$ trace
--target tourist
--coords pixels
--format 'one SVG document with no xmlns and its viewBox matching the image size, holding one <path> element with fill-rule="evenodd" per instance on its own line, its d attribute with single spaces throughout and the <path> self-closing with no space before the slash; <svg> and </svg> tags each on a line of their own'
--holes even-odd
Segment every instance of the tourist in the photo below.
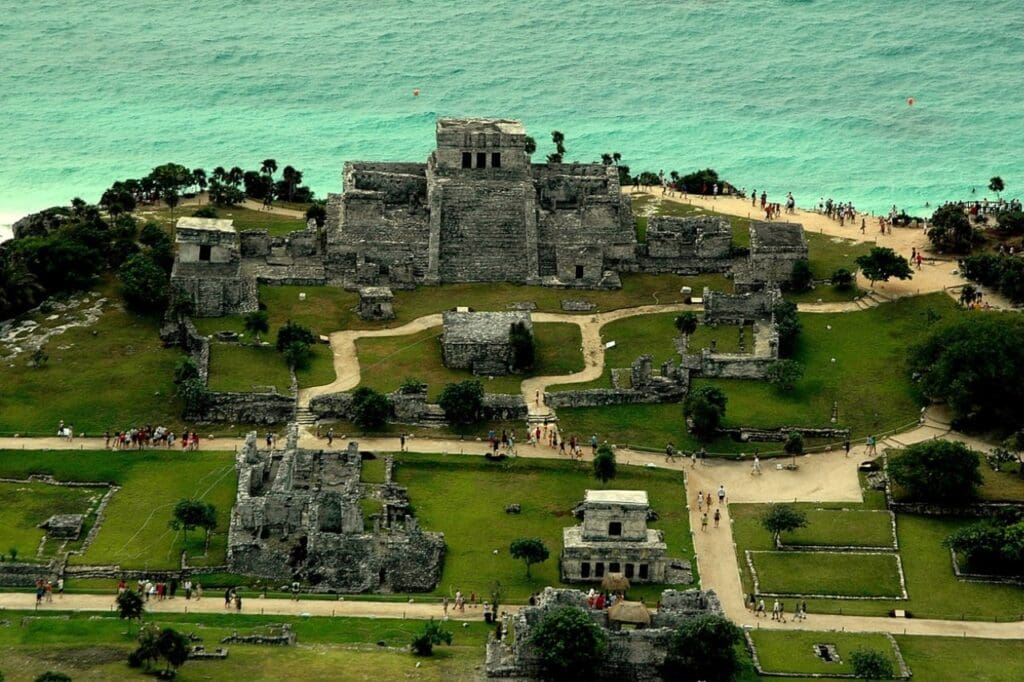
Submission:
<svg viewBox="0 0 1024 682">
<path fill-rule="evenodd" d="M 701 529 L 702 531 L 706 531 L 707 526 L 708 522 L 708 516 L 707 512 L 702 513 L 701 522 Z"/>
<path fill-rule="evenodd" d="M 719 505 L 723 504 L 726 498 L 726 492 L 724 486 L 724 484 L 720 484 L 717 495 L 718 497 Z"/>
<path fill-rule="evenodd" d="M 53 585 L 51 581 L 47 580 L 44 585 L 46 601 L 48 603 L 52 603 L 53 599 Z"/>
<path fill-rule="evenodd" d="M 596 452 L 598 444 L 598 439 L 596 434 L 592 434 L 590 441 L 591 446 L 592 450 L 592 455 L 596 455 Z"/>
<path fill-rule="evenodd" d="M 801 616 L 801 620 L 806 620 L 807 610 L 807 604 L 805 600 L 801 602 L 800 608 Z"/>
<path fill-rule="evenodd" d="M 118 584 L 117 589 L 117 594 L 118 596 L 124 593 L 127 588 L 125 579 L 121 579 Z"/>
<path fill-rule="evenodd" d="M 784 602 L 779 602 L 779 616 L 778 620 L 783 623 L 787 622 L 786 621 L 784 615 L 785 607 Z"/>
<path fill-rule="evenodd" d="M 328 447 L 331 447 L 333 442 L 334 436 L 333 428 L 329 428 L 328 432 L 327 433 L 327 441 Z"/>
<path fill-rule="evenodd" d="M 755 617 L 765 617 L 765 603 L 763 598 L 758 601 L 755 613 Z"/>
<path fill-rule="evenodd" d="M 192 581 L 187 577 L 183 585 L 185 593 L 185 597 L 187 601 L 191 600 L 192 590 Z"/>
<path fill-rule="evenodd" d="M 448 616 L 449 601 L 447 596 L 442 597 L 443 616 L 446 620 Z"/>
<path fill-rule="evenodd" d="M 269 430 L 266 434 L 265 439 L 267 449 L 271 449 L 273 446 L 273 435 Z"/>
<path fill-rule="evenodd" d="M 757 192 L 756 188 L 752 190 L 752 201 L 751 206 L 756 206 L 757 198 Z"/>
<path fill-rule="evenodd" d="M 762 472 L 760 463 L 758 455 L 755 453 L 752 466 L 751 475 L 760 475 Z"/>
<path fill-rule="evenodd" d="M 667 462 L 675 462 L 675 452 L 673 444 L 669 442 L 665 450 L 666 455 L 665 460 Z"/>
<path fill-rule="evenodd" d="M 35 605 L 37 609 L 42 602 L 45 593 L 45 589 L 42 580 L 36 580 L 36 590 L 35 594 L 36 596 Z"/>
<path fill-rule="evenodd" d="M 720 509 L 716 509 L 715 511 L 714 518 L 714 527 L 718 529 L 719 525 L 721 517 Z"/>
<path fill-rule="evenodd" d="M 697 501 L 698 511 L 703 511 L 704 506 L 704 502 L 703 491 L 699 491 L 697 495 Z"/>
<path fill-rule="evenodd" d="M 691 455 L 691 468 L 695 468 L 697 461 L 697 452 L 692 450 Z"/>
<path fill-rule="evenodd" d="M 710 492 L 709 491 L 706 495 L 705 500 L 706 505 L 709 511 L 712 505 L 712 496 Z"/>
<path fill-rule="evenodd" d="M 232 588 L 226 588 L 224 595 L 224 608 L 229 609 L 232 603 L 234 596 Z"/>
<path fill-rule="evenodd" d="M 471 592 L 470 598 L 469 599 L 471 607 L 472 608 L 476 608 L 477 606 L 477 597 L 475 593 L 476 592 Z"/>
<path fill-rule="evenodd" d="M 773 608 L 771 620 L 775 621 L 779 620 L 780 610 L 780 604 L 777 598 L 773 604 Z"/>
<path fill-rule="evenodd" d="M 845 457 L 849 457 L 851 447 L 851 443 L 849 439 L 850 438 L 848 438 L 844 440 L 844 445 Z"/>
<path fill-rule="evenodd" d="M 202 597 L 202 586 L 200 582 L 195 583 L 195 598 L 198 602 Z"/>
<path fill-rule="evenodd" d="M 400 433 L 400 451 L 405 453 L 406 449 L 406 434 L 402 433 L 401 435 Z"/>
<path fill-rule="evenodd" d="M 869 435 L 866 440 L 866 447 L 867 453 L 873 455 L 877 455 L 876 446 L 876 441 L 874 435 Z"/>
<path fill-rule="evenodd" d="M 297 581 L 293 581 L 291 584 L 291 593 L 293 601 L 298 601 L 299 597 L 300 583 Z"/>
</svg>

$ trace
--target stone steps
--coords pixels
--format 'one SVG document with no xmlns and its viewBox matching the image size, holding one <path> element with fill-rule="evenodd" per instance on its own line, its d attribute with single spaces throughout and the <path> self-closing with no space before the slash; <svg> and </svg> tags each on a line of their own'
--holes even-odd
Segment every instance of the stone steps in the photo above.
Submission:
<svg viewBox="0 0 1024 682">
<path fill-rule="evenodd" d="M 299 406 L 296 409 L 294 421 L 301 425 L 315 425 L 317 418 L 308 407 Z"/>
</svg>

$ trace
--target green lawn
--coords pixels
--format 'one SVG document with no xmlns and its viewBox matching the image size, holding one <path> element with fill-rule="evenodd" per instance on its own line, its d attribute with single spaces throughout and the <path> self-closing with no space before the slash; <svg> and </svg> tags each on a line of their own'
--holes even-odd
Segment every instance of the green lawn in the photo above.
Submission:
<svg viewBox="0 0 1024 682">
<path fill-rule="evenodd" d="M 159 320 L 130 314 L 119 308 L 115 286 L 109 282 L 99 289 L 111 300 L 94 326 L 72 328 L 50 339 L 45 347 L 50 359 L 41 370 L 29 366 L 27 353 L 3 367 L 0 395 L 0 434 L 54 435 L 61 420 L 74 426 L 75 433 L 99 434 L 107 429 L 116 430 L 147 424 L 162 424 L 180 429 L 181 406 L 176 397 L 172 379 L 175 364 L 182 356 L 181 350 L 164 348 L 159 337 Z"/>
<path fill-rule="evenodd" d="M 396 337 L 364 338 L 356 341 L 362 380 L 362 385 L 384 392 L 396 390 L 406 378 L 414 377 L 428 384 L 431 399 L 436 399 L 445 384 L 475 378 L 480 379 L 488 393 L 519 393 L 522 379 L 533 376 L 571 374 L 583 369 L 582 342 L 579 326 L 567 323 L 535 323 L 534 331 L 537 346 L 536 367 L 531 371 L 523 374 L 493 377 L 475 377 L 470 371 L 449 369 L 443 365 L 440 346 L 441 326 L 433 327 L 411 335 Z"/>
<path fill-rule="evenodd" d="M 55 514 L 87 514 L 107 491 L 107 487 L 70 488 L 39 483 L 0 483 L 0 555 L 11 556 L 11 549 L 16 550 L 18 561 L 31 561 L 37 559 L 37 548 L 46 531 L 37 526 Z M 47 541 L 42 560 L 48 560 L 62 541 Z"/>
<path fill-rule="evenodd" d="M 995 471 L 983 461 L 979 469 L 984 483 L 979 489 L 979 494 L 982 499 L 988 501 L 1001 501 L 1024 502 L 1024 478 L 1018 473 L 1019 465 L 1015 464 L 1003 464 L 999 472 Z"/>
<path fill-rule="evenodd" d="M 562 528 L 577 524 L 570 511 L 584 497 L 585 489 L 602 487 L 587 467 L 576 468 L 567 461 L 516 459 L 494 464 L 472 456 L 398 454 L 397 483 L 408 487 L 410 499 L 423 528 L 444 533 L 447 546 L 445 566 L 437 594 L 451 594 L 460 589 L 465 593 L 488 594 L 493 581 L 499 581 L 505 590 L 506 602 L 524 601 L 530 593 L 549 585 L 559 585 L 558 555 L 562 547 Z M 652 507 L 660 516 L 650 527 L 664 530 L 670 556 L 691 560 L 693 553 L 682 481 L 679 472 L 620 466 L 618 476 L 605 487 L 619 489 L 647 489 Z M 526 578 L 524 563 L 509 556 L 509 542 L 520 537 L 540 537 L 551 552 L 548 560 L 532 567 L 532 580 Z M 643 596 L 652 604 L 663 588 L 644 586 L 630 590 L 633 597 Z M 522 505 L 521 514 L 507 515 L 503 509 L 512 502 Z"/>
<path fill-rule="evenodd" d="M 749 226 L 752 219 L 717 212 L 690 204 L 669 200 L 659 202 L 651 207 L 656 197 L 646 194 L 633 195 L 633 210 L 639 217 L 646 214 L 687 217 L 692 216 L 717 216 L 726 219 L 730 224 L 733 234 L 733 243 L 738 246 L 749 247 Z M 638 223 L 638 240 L 643 241 L 640 228 Z M 645 219 L 642 232 L 645 238 L 646 232 L 646 219 Z"/>
<path fill-rule="evenodd" d="M 804 594 L 822 594 L 857 597 L 899 597 L 901 593 L 896 557 L 892 554 L 866 554 L 786 551 L 780 552 L 753 553 L 751 557 L 758 576 L 760 592 L 797 595 Z"/>
<path fill-rule="evenodd" d="M 208 649 L 218 648 L 223 637 L 233 634 L 264 634 L 268 624 L 290 623 L 297 636 L 297 647 L 228 644 L 229 657 L 221 661 L 190 661 L 180 669 L 175 679 L 183 681 L 204 680 L 231 682 L 236 680 L 273 681 L 288 679 L 398 679 L 447 680 L 472 678 L 483 661 L 485 641 L 491 628 L 482 623 L 448 624 L 454 635 L 452 645 L 437 646 L 433 657 L 415 658 L 408 651 L 408 643 L 423 626 L 423 621 L 349 618 L 301 618 L 281 616 L 266 617 L 232 614 L 219 615 L 163 614 L 152 621 L 161 627 L 169 627 L 198 636 Z M 117 679 L 148 679 L 142 672 L 128 668 L 125 657 L 136 646 L 124 623 L 111 615 L 71 614 L 69 619 L 43 618 L 27 621 L 23 627 L 0 629 L 0 670 L 10 682 L 33 679 L 46 670 L 58 670 L 71 676 L 76 682 Z M 257 602 L 254 594 L 243 605 L 255 609 Z"/>
<path fill-rule="evenodd" d="M 876 244 L 872 242 L 859 242 L 834 236 L 810 232 L 804 232 L 808 245 L 808 259 L 814 279 L 822 280 L 831 278 L 832 273 L 841 268 L 854 272 L 858 269 L 855 262 L 856 258 L 862 255 L 867 255 Z"/>
<path fill-rule="evenodd" d="M 891 548 L 894 540 L 892 531 L 891 518 L 889 512 L 870 510 L 845 510 L 813 509 L 805 512 L 807 516 L 807 526 L 792 532 L 782 533 L 783 545 L 855 546 Z"/>
<path fill-rule="evenodd" d="M 954 577 L 948 551 L 941 542 L 958 527 L 971 523 L 972 519 L 952 519 L 899 514 L 897 518 L 897 533 L 909 600 L 863 601 L 808 599 L 808 611 L 823 613 L 843 613 L 855 615 L 887 615 L 891 609 L 907 609 L 914 617 L 925 618 L 984 620 L 1020 619 L 1024 611 L 1024 590 L 1011 586 L 959 582 Z M 770 550 L 772 546 L 771 536 L 760 526 L 759 519 L 765 505 L 731 504 L 730 509 L 741 577 L 746 593 L 753 589 L 743 552 L 747 550 Z M 837 504 L 836 508 L 851 507 L 849 503 Z M 801 505 L 806 508 L 824 505 Z"/>
<path fill-rule="evenodd" d="M 761 666 L 767 672 L 782 673 L 837 674 L 853 674 L 853 669 L 850 657 L 856 649 L 869 649 L 882 652 L 889 658 L 894 670 L 898 673 L 899 669 L 890 640 L 882 634 L 873 633 L 819 632 L 799 630 L 785 632 L 777 630 L 757 630 L 749 632 L 757 648 Z M 815 654 L 814 646 L 820 644 L 834 645 L 840 660 L 836 662 L 826 662 Z"/>
<path fill-rule="evenodd" d="M 901 651 L 916 681 L 957 682 L 968 680 L 979 682 L 1017 682 L 1024 678 L 1024 658 L 1021 654 L 1023 643 L 1019 640 L 1002 640 L 942 637 L 895 636 Z"/>
<path fill-rule="evenodd" d="M 205 559 L 199 558 L 203 547 L 202 532 L 192 532 L 187 548 L 193 565 L 224 564 L 228 521 L 236 490 L 234 455 L 230 452 L 206 452 L 183 454 L 175 448 L 170 450 L 76 452 L 72 455 L 63 451 L 0 451 L 0 476 L 22 478 L 33 473 L 51 474 L 59 480 L 115 482 L 123 487 L 112 498 L 106 510 L 105 519 L 93 543 L 83 556 L 72 557 L 72 563 L 91 564 L 119 564 L 126 568 L 170 568 L 179 565 L 179 555 L 184 546 L 182 534 L 168 528 L 174 503 L 183 498 L 199 498 L 214 504 L 218 513 L 218 526 L 211 538 L 210 555 Z"/>
<path fill-rule="evenodd" d="M 231 219 L 236 229 L 240 231 L 255 230 L 267 230 L 270 236 L 282 236 L 294 231 L 306 229 L 306 222 L 304 218 L 294 218 L 268 212 L 248 209 L 240 206 L 225 208 L 214 207 L 220 219 Z M 149 206 L 140 208 L 134 214 L 142 223 L 154 221 L 169 229 L 173 229 L 179 218 L 191 216 L 201 206 L 189 205 L 176 208 L 173 212 L 165 207 L 158 208 Z M 201 208 L 207 208 L 205 202 Z"/>
<path fill-rule="evenodd" d="M 272 346 L 263 347 L 211 342 L 209 386 L 211 391 L 246 392 L 273 386 L 277 388 L 278 393 L 285 395 L 289 394 L 291 382 L 289 370 L 283 356 Z M 312 346 L 313 356 L 308 367 L 296 372 L 300 387 L 318 386 L 333 382 L 336 376 L 333 363 L 333 355 L 329 346 L 319 344 Z"/>
</svg>

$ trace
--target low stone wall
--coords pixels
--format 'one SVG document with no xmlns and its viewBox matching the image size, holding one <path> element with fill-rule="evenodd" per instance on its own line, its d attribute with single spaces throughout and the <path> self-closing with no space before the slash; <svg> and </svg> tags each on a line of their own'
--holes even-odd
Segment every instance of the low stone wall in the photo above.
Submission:
<svg viewBox="0 0 1024 682">
<path fill-rule="evenodd" d="M 53 563 L 40 564 L 24 562 L 5 562 L 0 564 L 0 587 L 29 587 L 34 586 L 38 580 L 53 580 L 59 573 Z"/>
<path fill-rule="evenodd" d="M 766 671 L 762 666 L 758 650 L 748 629 L 744 628 L 743 632 L 748 649 L 750 651 L 755 669 L 761 677 L 775 677 L 821 679 L 862 679 L 851 673 L 799 673 L 780 671 Z M 909 680 L 912 674 L 902 655 L 901 651 L 894 637 L 887 633 L 880 633 L 887 638 L 892 648 L 899 670 L 897 679 Z M 823 633 L 822 639 L 827 640 L 826 633 Z"/>
<path fill-rule="evenodd" d="M 703 349 L 696 362 L 692 361 L 684 362 L 685 366 L 694 370 L 701 376 L 705 378 L 731 378 L 760 380 L 766 378 L 769 369 L 778 359 L 772 356 L 760 356 L 740 354 L 712 354 L 707 349 Z"/>
<path fill-rule="evenodd" d="M 771 442 L 784 442 L 790 433 L 795 432 L 800 433 L 804 438 L 848 439 L 850 435 L 849 429 L 821 428 L 815 428 L 791 426 L 773 429 L 765 429 L 749 427 L 743 427 L 719 429 L 719 433 L 736 437 L 744 441 Z"/>
<path fill-rule="evenodd" d="M 276 393 L 209 393 L 207 406 L 199 413 L 186 415 L 188 419 L 199 423 L 218 422 L 265 424 L 285 423 L 294 420 L 295 402 L 293 397 Z"/>
<path fill-rule="evenodd" d="M 954 550 L 950 549 L 951 562 L 954 574 L 959 581 L 964 582 L 989 583 L 992 584 L 1006 584 L 1024 586 L 1024 576 L 971 573 L 962 571 Z"/>
<path fill-rule="evenodd" d="M 433 417 L 440 409 L 436 404 L 427 402 L 427 391 L 418 392 L 408 392 L 398 391 L 385 395 L 391 406 L 391 418 L 395 423 L 412 424 L 434 421 Z M 486 420 L 525 420 L 529 412 L 526 403 L 522 396 L 517 394 L 488 394 L 484 394 L 482 418 Z M 310 401 L 309 409 L 319 419 L 341 419 L 352 420 L 352 394 L 343 392 L 317 396 Z"/>
<path fill-rule="evenodd" d="M 483 419 L 494 421 L 505 421 L 524 420 L 528 415 L 528 408 L 522 394 L 485 394 L 483 402 Z"/>
<path fill-rule="evenodd" d="M 687 391 L 685 386 L 676 386 L 669 390 L 656 392 L 630 389 L 588 389 L 575 391 L 553 392 L 545 392 L 544 401 L 547 406 L 555 408 L 594 407 L 600 407 L 617 405 L 671 403 L 680 402 L 685 398 Z"/>
<path fill-rule="evenodd" d="M 191 318 L 183 317 L 175 321 L 165 322 L 160 331 L 161 340 L 166 347 L 178 346 L 191 356 L 199 372 L 199 377 L 204 384 L 208 382 L 210 349 L 208 340 L 203 336 L 199 334 Z"/>
</svg>

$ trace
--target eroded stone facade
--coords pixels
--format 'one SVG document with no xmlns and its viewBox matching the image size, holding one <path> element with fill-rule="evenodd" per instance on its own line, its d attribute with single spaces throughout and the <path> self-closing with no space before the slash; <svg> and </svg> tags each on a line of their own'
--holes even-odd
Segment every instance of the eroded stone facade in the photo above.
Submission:
<svg viewBox="0 0 1024 682">
<path fill-rule="evenodd" d="M 177 252 L 171 275 L 171 283 L 173 287 L 186 293 L 193 301 L 196 316 L 207 317 L 253 312 L 259 307 L 255 280 L 243 271 L 239 236 L 230 220 L 184 217 L 178 220 L 175 233 Z"/>
<path fill-rule="evenodd" d="M 516 324 L 523 324 L 532 334 L 532 325 L 530 313 L 521 311 L 503 312 L 470 312 L 450 311 L 443 314 L 443 331 L 441 339 L 442 357 L 445 366 L 454 369 L 465 369 L 479 375 L 506 375 L 514 372 L 514 352 L 511 340 L 511 327 Z"/>
<path fill-rule="evenodd" d="M 228 560 L 231 571 L 282 582 L 300 581 L 321 592 L 429 591 L 435 587 L 440 577 L 445 549 L 443 534 L 421 530 L 413 514 L 406 490 L 393 482 L 393 460 L 387 460 L 384 484 L 372 484 L 361 481 L 362 457 L 356 442 L 341 452 L 297 448 L 297 425 L 292 425 L 284 449 L 258 450 L 255 432 L 250 433 L 236 458 L 238 485 L 236 502 L 232 510 L 228 541 Z M 380 510 L 366 518 L 364 505 Z"/>
</svg>

